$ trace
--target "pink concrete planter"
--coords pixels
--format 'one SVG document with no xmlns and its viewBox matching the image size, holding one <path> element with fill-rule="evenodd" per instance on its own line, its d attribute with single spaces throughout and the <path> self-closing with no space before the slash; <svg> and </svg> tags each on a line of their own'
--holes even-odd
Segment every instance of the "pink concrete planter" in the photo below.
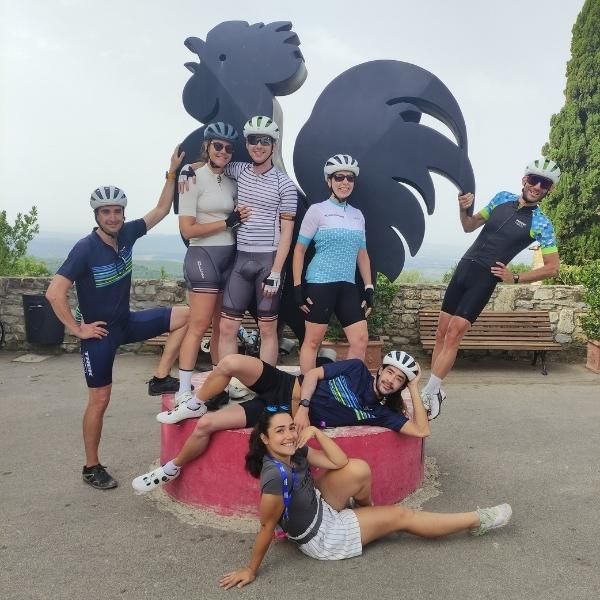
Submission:
<svg viewBox="0 0 600 600">
<path fill-rule="evenodd" d="M 166 492 L 175 499 L 183 503 L 210 510 L 223 516 L 257 516 L 259 499 L 258 480 L 252 478 L 244 469 L 244 458 L 248 448 L 250 429 L 224 431 L 214 434 L 206 452 L 196 460 L 185 466 L 180 477 L 165 486 Z M 330 434 L 349 456 L 364 459 L 370 464 L 373 475 L 373 497 L 376 504 L 390 504 L 400 501 L 420 486 L 423 478 L 423 440 L 400 435 L 385 428 L 362 426 L 332 429 Z M 161 462 L 163 463 L 176 455 L 195 426 L 197 420 L 187 420 L 175 425 L 161 425 Z M 173 395 L 164 395 L 163 406 L 165 410 L 172 407 Z"/>
</svg>

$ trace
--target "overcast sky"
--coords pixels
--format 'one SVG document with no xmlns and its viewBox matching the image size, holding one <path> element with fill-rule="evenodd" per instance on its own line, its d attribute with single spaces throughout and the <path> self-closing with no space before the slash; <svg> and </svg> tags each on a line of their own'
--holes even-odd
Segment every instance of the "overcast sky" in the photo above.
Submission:
<svg viewBox="0 0 600 600">
<path fill-rule="evenodd" d="M 306 83 L 292 96 L 279 98 L 285 118 L 284 161 L 291 177 L 293 142 L 322 89 L 338 74 L 359 63 L 376 59 L 395 59 L 414 63 L 436 74 L 457 98 L 467 124 L 469 151 L 477 182 L 477 209 L 500 189 L 519 191 L 523 166 L 538 155 L 548 135 L 550 117 L 564 104 L 565 68 L 570 55 L 571 29 L 584 0 L 507 0 L 497 3 L 475 0 L 370 1 L 361 3 L 303 0 L 294 4 L 278 1 L 209 3 L 196 0 L 165 1 L 153 0 L 0 0 L 0 206 L 7 209 L 10 217 L 37 204 L 41 231 L 85 235 L 93 224 L 88 196 L 97 185 L 114 183 L 126 190 L 130 203 L 128 217 L 142 216 L 157 200 L 173 146 L 200 125 L 185 112 L 180 95 L 191 74 L 182 65 L 197 58 L 182 45 L 188 35 L 205 39 L 207 32 L 222 20 L 244 20 L 250 23 L 290 20 L 300 39 L 308 73 Z M 427 219 L 425 243 L 432 242 L 466 246 L 473 240 L 460 229 L 454 187 L 438 179 L 436 213 Z M 176 233 L 176 218 L 171 215 L 155 229 L 161 233 Z"/>
</svg>

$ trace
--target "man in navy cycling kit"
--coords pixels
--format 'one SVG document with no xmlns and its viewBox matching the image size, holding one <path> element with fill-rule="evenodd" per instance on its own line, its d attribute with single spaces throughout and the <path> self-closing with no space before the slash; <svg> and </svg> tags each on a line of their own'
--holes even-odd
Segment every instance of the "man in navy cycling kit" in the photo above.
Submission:
<svg viewBox="0 0 600 600">
<path fill-rule="evenodd" d="M 254 357 L 231 354 L 222 359 L 195 394 L 193 402 L 182 403 L 172 410 L 161 412 L 156 419 L 163 424 L 174 424 L 186 419 L 197 418 L 197 424 L 177 455 L 156 469 L 135 478 L 131 484 L 137 492 L 146 493 L 179 476 L 182 467 L 202 454 L 207 448 L 213 433 L 226 429 L 235 429 L 254 426 L 267 406 L 278 406 L 292 414 L 299 430 L 309 425 L 338 427 L 360 425 L 381 426 L 412 437 L 427 437 L 430 433 L 427 415 L 418 390 L 420 370 L 414 358 L 403 351 L 393 350 L 385 356 L 375 377 L 360 359 L 352 359 L 329 363 L 308 371 L 304 377 L 290 374 Z M 225 389 L 233 376 L 257 394 L 254 398 L 214 412 L 207 412 L 206 403 Z M 401 392 L 406 386 L 410 394 L 412 406 L 412 418 L 406 417 Z"/>
<path fill-rule="evenodd" d="M 445 394 L 441 387 L 441 383 L 453 366 L 461 340 L 488 302 L 497 284 L 501 282 L 509 284 L 528 283 L 555 276 L 559 269 L 559 256 L 552 224 L 540 209 L 538 205 L 560 179 L 560 171 L 556 163 L 548 159 L 540 158 L 527 165 L 522 182 L 523 187 L 520 195 L 504 192 L 499 193 L 481 210 L 470 217 L 467 212 L 474 202 L 474 195 L 470 193 L 459 195 L 460 219 L 465 232 L 471 232 L 483 226 L 483 230 L 459 262 L 445 294 L 439 318 L 431 364 L 431 377 L 423 391 L 423 401 L 428 410 L 430 419 L 437 417 Z M 534 240 L 540 244 L 544 264 L 540 268 L 518 274 L 512 273 L 506 268 L 510 261 Z"/>
<path fill-rule="evenodd" d="M 91 195 L 90 204 L 94 211 L 97 227 L 75 245 L 49 285 L 46 296 L 57 316 L 74 335 L 81 339 L 81 352 L 84 372 L 89 391 L 88 404 L 83 417 L 83 432 L 86 460 L 82 475 L 84 481 L 97 489 L 115 488 L 118 484 L 100 463 L 98 453 L 105 411 L 110 400 L 112 387 L 112 366 L 119 345 L 145 340 L 172 331 L 155 375 L 166 377 L 176 357 L 187 326 L 189 311 L 187 307 L 157 308 L 131 313 L 129 304 L 132 267 L 132 248 L 137 239 L 143 236 L 169 213 L 174 195 L 176 171 L 183 157 L 176 150 L 172 157 L 167 179 L 157 205 L 142 218 L 125 223 L 126 196 L 119 188 L 112 186 L 98 187 Z M 68 291 L 75 282 L 82 321 L 77 323 L 71 312 L 68 301 Z"/>
</svg>

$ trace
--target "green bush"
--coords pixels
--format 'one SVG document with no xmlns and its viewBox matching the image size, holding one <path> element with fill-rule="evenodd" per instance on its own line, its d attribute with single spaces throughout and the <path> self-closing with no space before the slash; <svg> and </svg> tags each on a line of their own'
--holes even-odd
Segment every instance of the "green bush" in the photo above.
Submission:
<svg viewBox="0 0 600 600">
<path fill-rule="evenodd" d="M 586 264 L 582 267 L 581 272 L 582 282 L 585 287 L 584 299 L 588 307 L 588 311 L 586 315 L 581 318 L 582 330 L 588 339 L 600 340 L 600 259 Z"/>
<path fill-rule="evenodd" d="M 507 267 L 510 272 L 515 273 L 521 273 L 525 272 L 530 271 L 532 267 L 525 263 L 510 263 Z M 450 270 L 445 273 L 442 278 L 442 283 L 446 284 L 449 283 L 456 269 L 457 265 L 456 263 Z"/>
</svg>

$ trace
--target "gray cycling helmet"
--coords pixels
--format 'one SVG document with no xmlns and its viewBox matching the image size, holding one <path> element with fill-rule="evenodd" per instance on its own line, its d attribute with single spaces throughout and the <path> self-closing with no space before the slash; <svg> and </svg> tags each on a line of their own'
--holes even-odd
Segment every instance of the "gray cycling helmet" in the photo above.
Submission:
<svg viewBox="0 0 600 600">
<path fill-rule="evenodd" d="M 549 159 L 543 157 L 533 161 L 526 166 L 524 174 L 526 176 L 530 174 L 537 175 L 551 180 L 556 185 L 560 179 L 561 173 L 557 163 Z"/>
<path fill-rule="evenodd" d="M 336 154 L 327 160 L 324 166 L 324 175 L 326 180 L 335 173 L 339 171 L 348 171 L 353 173 L 357 178 L 360 172 L 358 163 L 352 156 L 345 154 Z"/>
<path fill-rule="evenodd" d="M 92 193 L 90 199 L 90 206 L 95 210 L 104 206 L 111 206 L 116 205 L 125 208 L 127 205 L 127 198 L 124 192 L 119 188 L 115 186 L 103 186 L 95 189 Z"/>
<path fill-rule="evenodd" d="M 228 123 L 220 122 L 215 122 L 207 125 L 204 131 L 204 140 L 221 139 L 219 140 L 233 141 L 237 140 L 238 134 L 234 127 Z"/>
<path fill-rule="evenodd" d="M 390 365 L 399 369 L 406 375 L 408 381 L 412 381 L 417 376 L 419 372 L 418 366 L 416 360 L 409 354 L 403 351 L 394 350 L 386 354 L 382 362 L 383 365 Z"/>
</svg>

